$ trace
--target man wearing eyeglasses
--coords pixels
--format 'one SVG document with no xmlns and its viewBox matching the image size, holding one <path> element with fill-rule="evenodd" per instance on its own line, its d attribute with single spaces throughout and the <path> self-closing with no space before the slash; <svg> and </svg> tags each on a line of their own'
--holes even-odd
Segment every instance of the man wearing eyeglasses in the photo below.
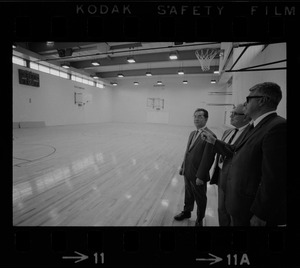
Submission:
<svg viewBox="0 0 300 268">
<path fill-rule="evenodd" d="M 255 85 L 250 89 L 250 93 L 246 99 L 245 108 L 245 114 L 251 117 L 253 124 L 245 131 L 241 141 L 233 145 L 229 145 L 224 142 L 217 140 L 208 133 L 202 133 L 202 138 L 213 144 L 216 151 L 224 155 L 232 156 L 232 161 L 228 172 L 226 190 L 227 197 L 226 202 L 226 207 L 230 215 L 233 226 L 271 226 L 286 225 L 286 175 L 287 171 L 286 120 L 276 114 L 276 109 L 282 97 L 282 93 L 280 88 L 277 84 L 270 82 L 266 82 Z"/>
<path fill-rule="evenodd" d="M 231 221 L 229 213 L 228 213 L 225 205 L 226 193 L 226 185 L 228 170 L 230 166 L 231 162 L 231 157 L 225 157 L 217 153 L 214 165 L 212 177 L 209 184 L 218 184 L 218 212 L 219 226 L 230 226 L 230 221 Z M 225 131 L 221 139 L 223 141 L 229 144 L 234 144 L 240 140 L 241 135 L 251 120 L 251 118 L 244 114 L 244 104 L 242 103 L 233 108 L 233 111 L 231 112 L 230 121 L 231 125 L 235 127 Z"/>
<path fill-rule="evenodd" d="M 173 218 L 178 221 L 180 221 L 191 217 L 195 201 L 197 205 L 197 217 L 195 225 L 200 227 L 203 226 L 203 219 L 205 215 L 207 200 L 206 192 L 207 190 L 207 183 L 210 179 L 209 171 L 213 163 L 215 154 L 212 149 L 212 146 L 207 146 L 207 142 L 201 139 L 200 135 L 202 131 L 205 131 L 215 137 L 216 137 L 214 133 L 206 127 L 206 125 L 208 118 L 208 111 L 199 107 L 194 113 L 194 123 L 197 130 L 191 132 L 189 137 L 184 159 L 179 174 L 184 176 L 185 185 L 184 210 Z"/>
</svg>

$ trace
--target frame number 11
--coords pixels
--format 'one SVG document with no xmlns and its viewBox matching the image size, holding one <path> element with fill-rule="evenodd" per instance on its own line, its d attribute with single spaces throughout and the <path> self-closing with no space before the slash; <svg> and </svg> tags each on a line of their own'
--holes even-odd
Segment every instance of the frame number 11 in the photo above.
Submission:
<svg viewBox="0 0 300 268">
<path fill-rule="evenodd" d="M 103 252 L 101 253 L 100 254 L 96 252 L 94 255 L 95 259 L 95 264 L 98 264 L 99 260 L 101 264 L 104 264 L 104 253 Z"/>
</svg>

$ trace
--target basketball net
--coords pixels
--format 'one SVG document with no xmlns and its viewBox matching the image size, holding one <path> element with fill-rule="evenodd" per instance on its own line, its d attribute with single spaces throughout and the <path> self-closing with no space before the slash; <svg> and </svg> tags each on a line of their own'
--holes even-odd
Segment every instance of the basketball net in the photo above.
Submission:
<svg viewBox="0 0 300 268">
<path fill-rule="evenodd" d="M 202 69 L 203 71 L 207 71 L 210 69 L 210 65 L 212 60 L 220 50 L 218 49 L 200 49 L 195 51 L 195 54 L 199 61 Z"/>
</svg>

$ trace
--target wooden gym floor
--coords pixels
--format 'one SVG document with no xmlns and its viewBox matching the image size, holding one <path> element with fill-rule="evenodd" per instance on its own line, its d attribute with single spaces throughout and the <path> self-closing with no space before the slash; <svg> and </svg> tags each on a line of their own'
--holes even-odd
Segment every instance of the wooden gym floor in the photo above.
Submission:
<svg viewBox="0 0 300 268">
<path fill-rule="evenodd" d="M 188 136 L 193 127 L 184 127 L 154 124 L 103 123 L 99 124 L 71 125 L 36 128 L 13 129 L 13 226 L 194 226 L 196 218 L 196 203 L 191 218 L 181 222 L 175 221 L 172 217 L 183 210 L 184 186 L 184 178 L 177 173 L 182 162 Z M 218 226 L 217 207 L 217 187 L 208 184 L 208 201 L 204 226 Z M 218 130 L 211 129 L 219 136 Z"/>
</svg>

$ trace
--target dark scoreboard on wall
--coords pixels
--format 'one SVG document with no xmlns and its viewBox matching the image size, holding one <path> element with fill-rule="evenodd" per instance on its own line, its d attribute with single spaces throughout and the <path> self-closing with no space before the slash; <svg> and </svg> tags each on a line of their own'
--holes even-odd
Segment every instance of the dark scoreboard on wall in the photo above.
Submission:
<svg viewBox="0 0 300 268">
<path fill-rule="evenodd" d="M 41 86 L 40 85 L 39 78 L 39 74 L 35 73 L 25 70 L 20 69 L 18 70 L 19 76 L 19 83 L 25 85 L 37 87 Z"/>
</svg>

